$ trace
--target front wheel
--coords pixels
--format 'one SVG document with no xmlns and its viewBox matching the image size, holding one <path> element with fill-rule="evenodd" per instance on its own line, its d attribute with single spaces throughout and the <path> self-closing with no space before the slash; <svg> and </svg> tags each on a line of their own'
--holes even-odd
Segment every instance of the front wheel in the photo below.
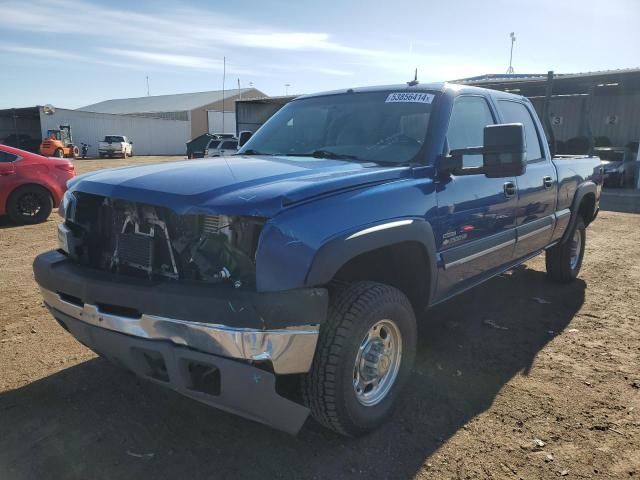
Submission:
<svg viewBox="0 0 640 480">
<path fill-rule="evenodd" d="M 390 416 L 412 368 L 415 357 L 417 332 L 415 316 L 409 300 L 403 293 L 394 287 L 372 282 L 359 282 L 339 291 L 332 300 L 327 321 L 321 328 L 319 339 L 312 368 L 302 381 L 303 397 L 313 416 L 319 423 L 339 433 L 350 436 L 358 436 L 377 428 Z"/>
<path fill-rule="evenodd" d="M 59 148 L 57 149 L 56 149 L 53 155 L 53 156 L 58 158 L 62 158 L 64 157 L 64 153 L 63 149 Z"/>
<path fill-rule="evenodd" d="M 586 229 L 582 217 L 578 217 L 575 225 L 570 237 L 566 242 L 553 246 L 546 251 L 546 268 L 548 276 L 553 279 L 565 283 L 573 281 L 577 276 L 581 268 L 583 259 L 586 240 Z"/>
</svg>

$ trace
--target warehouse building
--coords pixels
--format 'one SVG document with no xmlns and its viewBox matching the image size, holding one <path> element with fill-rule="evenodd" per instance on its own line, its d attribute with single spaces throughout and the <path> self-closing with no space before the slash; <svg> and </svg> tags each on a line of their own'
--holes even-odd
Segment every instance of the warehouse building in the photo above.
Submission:
<svg viewBox="0 0 640 480">
<path fill-rule="evenodd" d="M 191 139 L 205 133 L 235 133 L 235 100 L 248 96 L 266 96 L 255 88 L 220 91 L 216 91 L 108 100 L 74 110 L 53 107 L 49 105 L 0 110 L 0 142 L 36 152 L 42 139 L 48 135 L 47 131 L 57 129 L 62 125 L 70 125 L 74 144 L 86 143 L 90 145 L 88 155 L 97 156 L 97 143 L 107 135 L 124 135 L 133 141 L 135 155 L 185 155 L 186 143 Z"/>
<path fill-rule="evenodd" d="M 235 133 L 235 101 L 250 97 L 266 97 L 266 95 L 254 88 L 237 89 L 178 94 L 107 100 L 80 108 L 79 110 L 93 112 L 123 115 L 127 115 L 185 121 L 189 124 L 190 139 L 206 133 Z"/>
<path fill-rule="evenodd" d="M 185 143 L 190 139 L 190 130 L 188 121 L 99 113 L 65 109 L 48 106 L 37 106 L 33 107 L 0 110 L 0 142 L 37 153 L 41 140 L 47 136 L 49 130 L 57 130 L 62 125 L 70 125 L 74 144 L 86 143 L 90 145 L 88 155 L 97 156 L 97 143 L 107 135 L 125 135 L 134 142 L 134 155 L 183 155 L 185 151 Z"/>
<path fill-rule="evenodd" d="M 487 75 L 458 80 L 454 82 L 505 91 L 529 97 L 546 127 L 556 152 L 560 154 L 580 154 L 592 151 L 607 159 L 618 160 L 636 158 L 640 136 L 640 68 L 568 74 L 531 74 Z M 545 97 L 549 100 L 545 107 Z"/>
</svg>

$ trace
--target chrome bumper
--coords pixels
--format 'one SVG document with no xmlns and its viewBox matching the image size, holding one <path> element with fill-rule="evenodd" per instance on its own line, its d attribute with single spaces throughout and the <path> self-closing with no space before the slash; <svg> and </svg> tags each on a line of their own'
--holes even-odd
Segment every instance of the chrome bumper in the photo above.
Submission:
<svg viewBox="0 0 640 480">
<path fill-rule="evenodd" d="M 271 361 L 275 373 L 282 374 L 303 373 L 309 371 L 314 356 L 319 330 L 318 326 L 302 326 L 276 330 L 259 330 L 234 328 L 222 325 L 187 321 L 143 314 L 137 318 L 123 316 L 102 312 L 97 306 L 88 304 L 80 305 L 65 300 L 55 292 L 41 288 L 45 304 L 52 310 L 61 312 L 75 319 L 94 326 L 144 339 L 169 341 L 177 345 L 185 346 L 201 352 L 237 359 L 256 361 Z"/>
</svg>

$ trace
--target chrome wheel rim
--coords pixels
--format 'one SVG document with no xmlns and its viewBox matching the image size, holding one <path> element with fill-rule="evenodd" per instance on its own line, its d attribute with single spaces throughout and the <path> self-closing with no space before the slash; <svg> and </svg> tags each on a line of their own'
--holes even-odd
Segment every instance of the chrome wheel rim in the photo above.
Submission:
<svg viewBox="0 0 640 480">
<path fill-rule="evenodd" d="M 582 234 L 581 230 L 576 229 L 574 233 L 571 241 L 570 260 L 570 266 L 573 271 L 577 268 L 579 262 L 582 242 Z"/>
<path fill-rule="evenodd" d="M 373 406 L 381 402 L 388 394 L 395 382 L 400 368 L 402 356 L 402 337 L 399 329 L 393 320 L 384 319 L 379 321 L 372 326 L 362 340 L 356 357 L 353 374 L 353 386 L 356 397 L 360 404 L 367 406 Z"/>
</svg>

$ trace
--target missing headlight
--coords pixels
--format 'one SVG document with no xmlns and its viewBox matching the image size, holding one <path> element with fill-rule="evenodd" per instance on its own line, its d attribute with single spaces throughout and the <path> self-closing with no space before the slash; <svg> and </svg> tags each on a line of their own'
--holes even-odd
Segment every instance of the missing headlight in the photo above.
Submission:
<svg viewBox="0 0 640 480">
<path fill-rule="evenodd" d="M 198 224 L 198 235 L 192 236 L 187 234 L 177 238 L 173 244 L 180 257 L 188 276 L 192 276 L 197 279 L 210 282 L 228 282 L 237 288 L 244 285 L 253 285 L 255 281 L 255 254 L 261 230 L 264 223 L 263 219 L 251 217 L 236 217 L 207 215 L 200 217 Z"/>
</svg>

